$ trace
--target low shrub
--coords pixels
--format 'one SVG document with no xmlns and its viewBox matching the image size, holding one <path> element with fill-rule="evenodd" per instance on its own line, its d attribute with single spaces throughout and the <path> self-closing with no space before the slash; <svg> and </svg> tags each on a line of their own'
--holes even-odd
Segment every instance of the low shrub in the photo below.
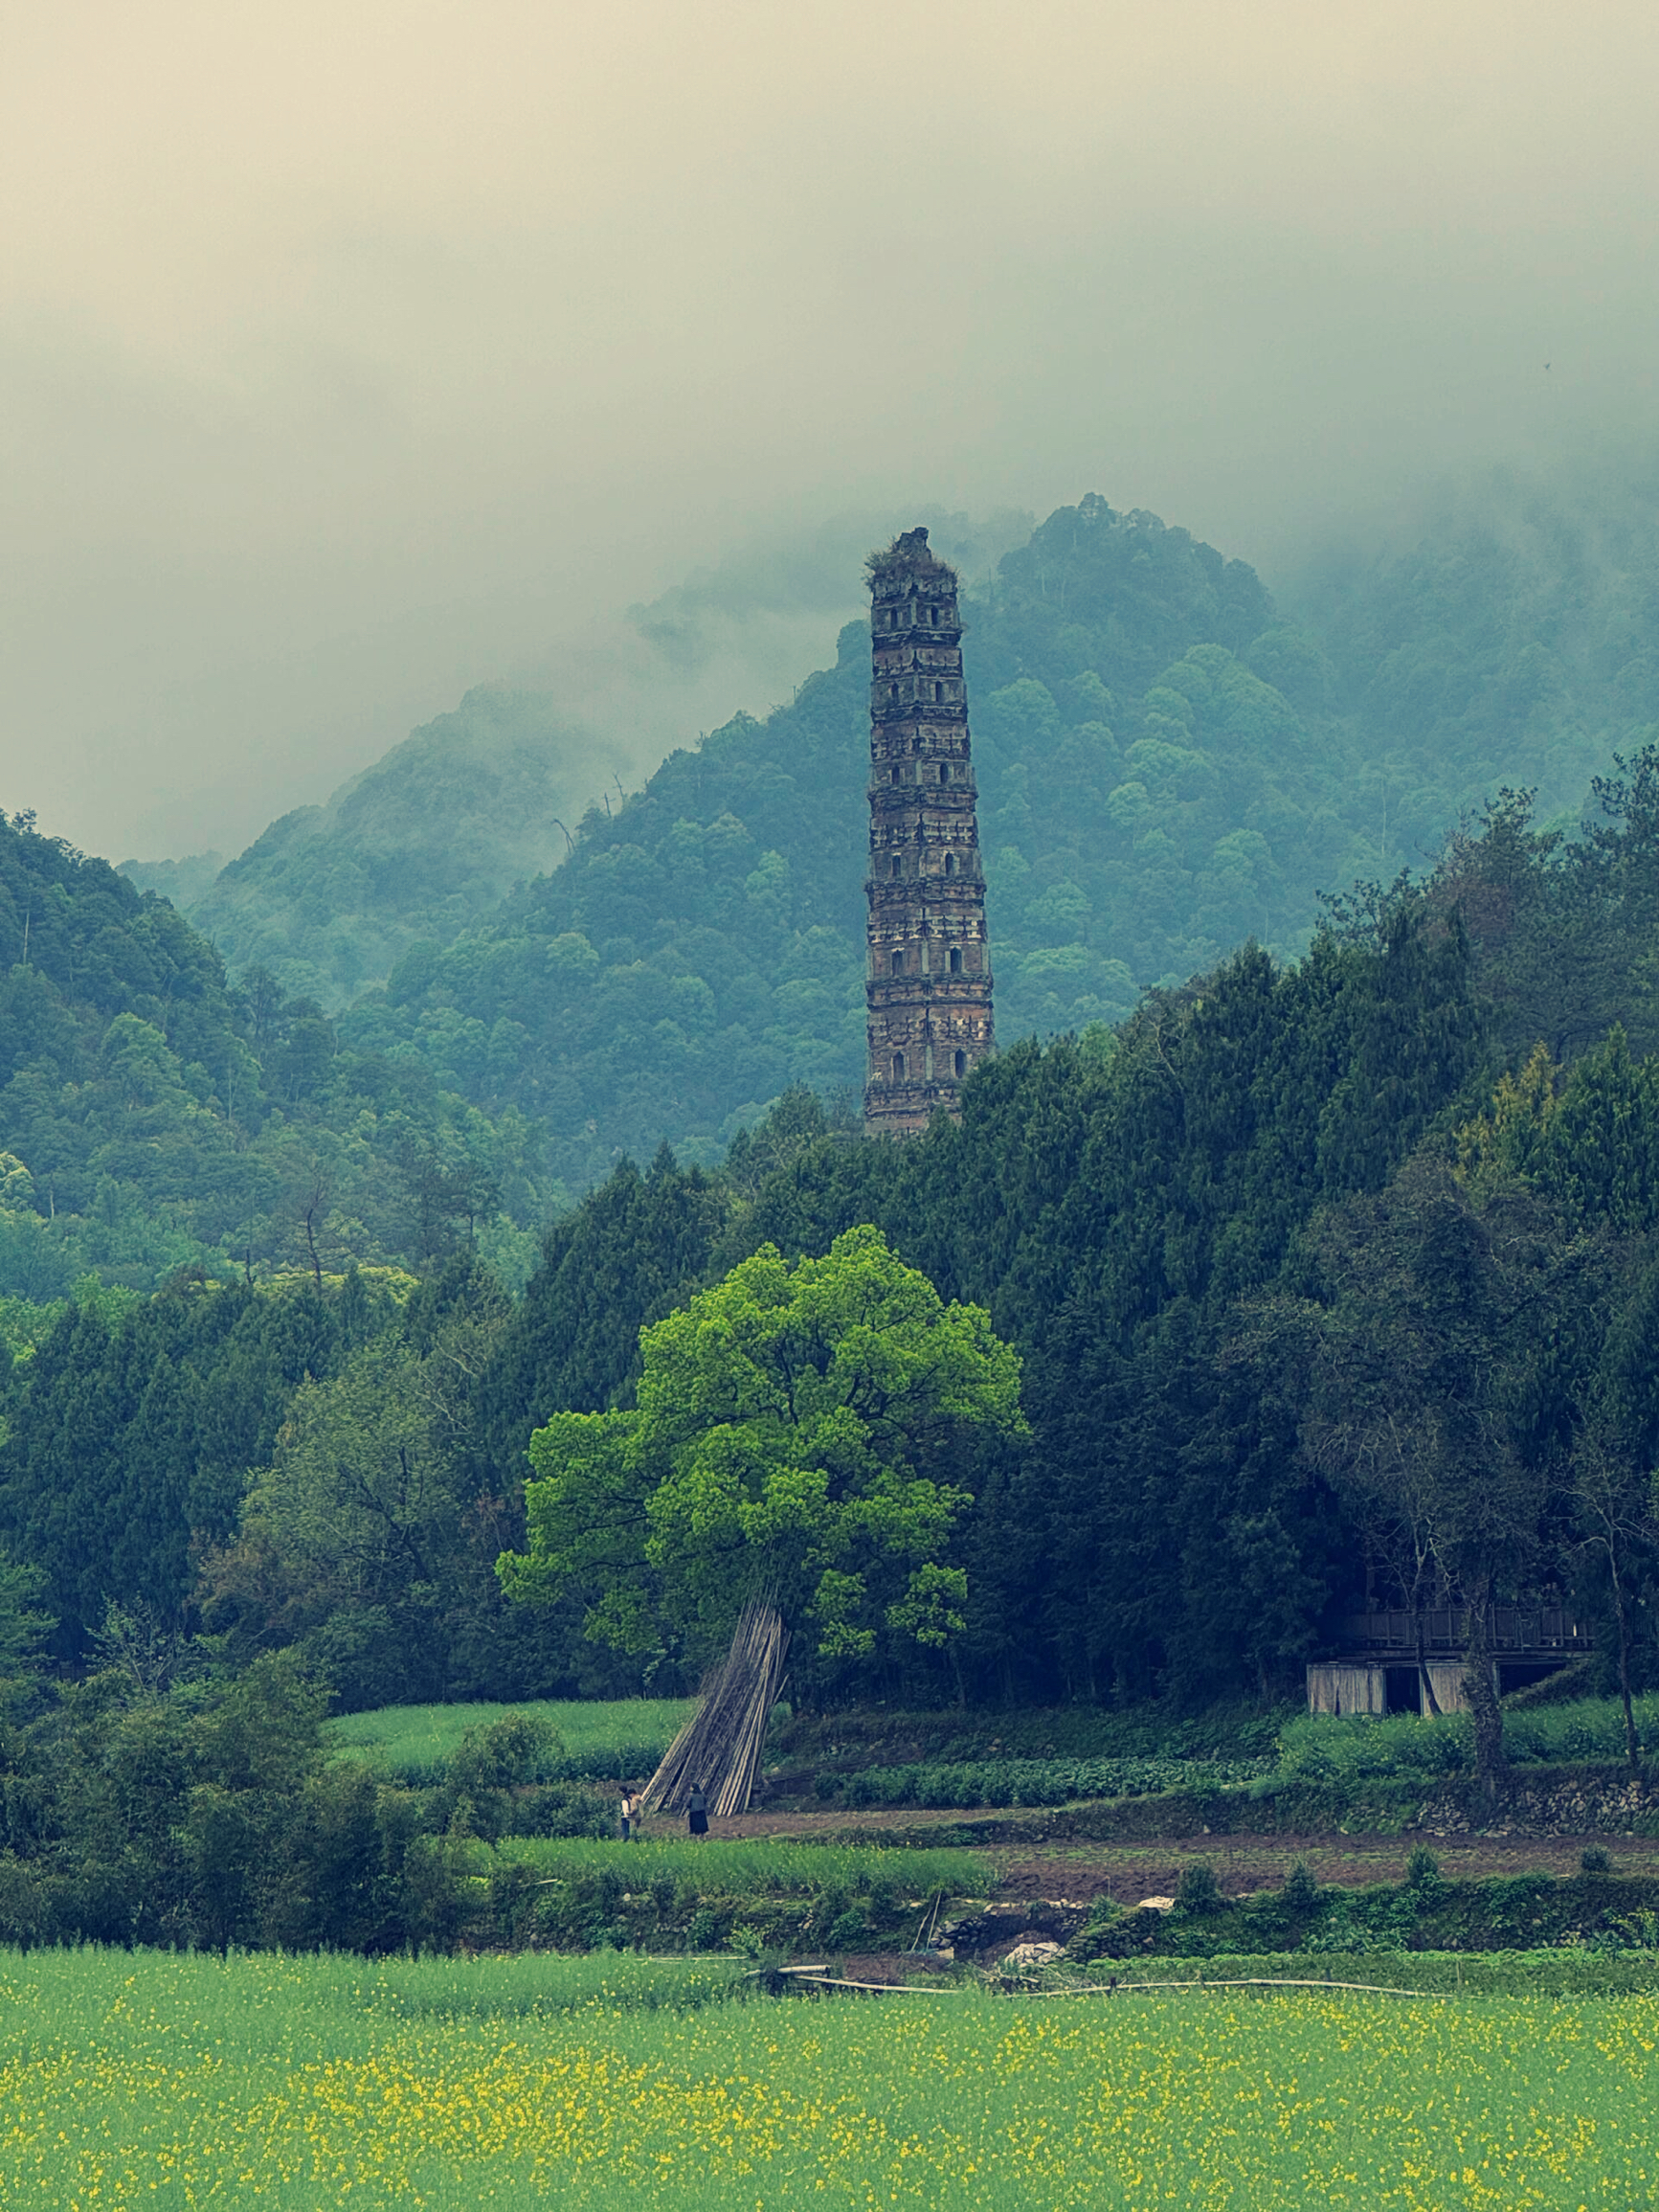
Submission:
<svg viewBox="0 0 1659 2212">
<path fill-rule="evenodd" d="M 618 1944 L 704 1951 L 735 1941 L 758 1951 L 794 1951 L 806 1942 L 844 1951 L 909 1939 L 926 1899 L 982 1895 L 987 1881 L 983 1864 L 964 1854 L 937 1849 L 889 1850 L 725 1840 L 611 1842 L 512 1838 L 494 1849 L 470 1844 L 474 1885 L 491 1900 L 493 1928 L 527 1928 L 525 1938 L 560 1950 Z"/>
<path fill-rule="evenodd" d="M 724 1931 L 723 1916 L 708 1907 L 700 1907 L 691 1917 L 686 1933 L 687 1948 L 694 1952 L 706 1952 L 720 1945 Z"/>
<path fill-rule="evenodd" d="M 1321 1890 L 1306 1862 L 1298 1858 L 1292 1865 L 1280 1894 L 1285 1907 L 1294 1914 L 1307 1914 L 1317 1910 L 1321 1902 Z"/>
<path fill-rule="evenodd" d="M 617 1830 L 617 1799 L 613 1792 L 601 1792 L 587 1784 L 567 1782 L 539 1785 L 511 1793 L 506 1805 L 502 1835 L 548 1839 L 588 1838 L 597 1840 L 615 1837 Z"/>
<path fill-rule="evenodd" d="M 1445 1880 L 1437 1869 L 1427 1878 L 1352 1890 L 1289 1882 L 1281 1891 L 1231 1901 L 1217 1897 L 1207 1907 L 1180 1898 L 1180 1909 L 1160 1917 L 1142 1913 L 1087 1930 L 1089 1956 L 1132 1958 L 1150 1951 L 1165 1956 L 1206 1957 L 1222 1952 L 1300 1952 L 1319 1957 L 1421 1951 L 1485 1953 L 1557 1946 L 1623 1952 L 1659 1947 L 1659 1881 L 1648 1876 L 1559 1878 L 1535 1873 L 1468 1882 Z"/>
<path fill-rule="evenodd" d="M 1209 1915 L 1222 1910 L 1224 1901 L 1213 1867 L 1208 1861 L 1194 1861 L 1183 1866 L 1177 1885 L 1176 1902 L 1178 1909 L 1187 1915 Z"/>
<path fill-rule="evenodd" d="M 1405 1882 L 1406 1888 L 1421 1897 L 1438 1895 L 1444 1885 L 1439 1862 L 1435 1854 L 1426 1845 L 1417 1844 L 1410 1853 L 1406 1863 Z"/>
<path fill-rule="evenodd" d="M 1465 1772 L 1472 1766 L 1473 1731 L 1468 1715 L 1458 1714 L 1431 1720 L 1409 1715 L 1342 1718 L 1307 1714 L 1285 1725 L 1279 1735 L 1279 1772 L 1293 1780 L 1344 1785 L 1404 1774 L 1428 1778 Z"/>
<path fill-rule="evenodd" d="M 1505 1714 L 1505 1745 L 1512 1761 L 1559 1763 L 1604 1760 L 1623 1761 L 1626 1755 L 1622 1704 L 1616 1699 L 1581 1699 L 1572 1702 L 1536 1707 Z M 1659 1742 L 1659 1696 L 1648 1694 L 1633 1701 L 1639 1739 L 1648 1743 Z"/>
</svg>

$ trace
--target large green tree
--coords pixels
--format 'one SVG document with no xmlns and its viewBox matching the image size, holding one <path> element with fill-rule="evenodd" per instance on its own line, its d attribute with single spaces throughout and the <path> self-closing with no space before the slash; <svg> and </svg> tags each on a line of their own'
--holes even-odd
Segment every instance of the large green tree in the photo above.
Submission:
<svg viewBox="0 0 1659 2212">
<path fill-rule="evenodd" d="M 522 1615 L 509 1614 L 491 1569 L 497 1552 L 522 1529 L 511 1475 L 501 1492 L 480 1480 L 476 1437 L 477 1384 L 508 1320 L 508 1302 L 486 1269 L 460 1258 L 418 1288 L 395 1321 L 325 1378 L 305 1381 L 288 1406 L 268 1464 L 250 1477 L 235 1539 L 208 1550 L 197 1594 L 233 1664 L 265 1649 L 299 1646 L 347 1708 L 412 1698 L 519 1697 L 572 1689 L 541 1621 L 527 1636 Z"/>
<path fill-rule="evenodd" d="M 1473 1715 L 1477 1769 L 1489 1778 L 1504 1761 L 1493 1640 L 1493 1605 L 1531 1594 L 1559 1552 L 1569 1456 L 1606 1325 L 1615 1256 L 1605 1240 L 1573 1237 L 1556 1208 L 1523 1182 L 1492 1183 L 1472 1193 L 1429 1144 L 1403 1165 L 1383 1193 L 1355 1195 L 1314 1223 L 1307 1239 L 1317 1297 L 1298 1299 L 1282 1290 L 1255 1303 L 1250 1323 L 1262 1367 L 1300 1382 L 1303 1451 L 1334 1482 L 1365 1538 L 1367 1549 L 1419 1618 L 1419 1666 L 1424 1669 L 1421 1609 L 1437 1598 L 1463 1607 L 1467 1623 L 1466 1689 Z"/>
<path fill-rule="evenodd" d="M 747 1594 L 768 1591 L 790 1621 L 809 1631 L 820 1661 L 859 1661 L 949 1643 L 963 1624 L 966 1574 L 948 1558 L 953 1524 L 972 1500 L 963 1483 L 975 1438 L 1021 1435 L 1019 1360 L 977 1306 L 945 1303 L 926 1276 L 898 1259 L 878 1229 L 863 1225 L 838 1236 L 825 1256 L 790 1266 L 770 1244 L 641 1336 L 643 1366 L 633 1410 L 556 1415 L 531 1437 L 527 1553 L 504 1553 L 498 1568 L 507 1591 L 523 1598 L 553 1600 L 573 1578 L 595 1591 L 588 1633 L 630 1649 L 645 1649 L 667 1628 L 707 1647 L 724 1636 Z"/>
</svg>

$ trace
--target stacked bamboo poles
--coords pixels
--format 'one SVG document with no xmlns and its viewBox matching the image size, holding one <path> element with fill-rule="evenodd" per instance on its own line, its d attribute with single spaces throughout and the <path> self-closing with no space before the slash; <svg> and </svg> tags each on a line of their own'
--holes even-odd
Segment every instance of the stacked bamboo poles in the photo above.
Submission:
<svg viewBox="0 0 1659 2212">
<path fill-rule="evenodd" d="M 684 1811 L 692 1786 L 701 1782 L 713 1815 L 725 1818 L 748 1810 L 761 1760 L 769 1718 L 781 1687 L 790 1636 L 774 1605 L 765 1599 L 752 1599 L 744 1607 L 724 1665 L 706 1683 L 697 1711 L 674 1741 L 642 1795 L 646 1809 Z"/>
</svg>

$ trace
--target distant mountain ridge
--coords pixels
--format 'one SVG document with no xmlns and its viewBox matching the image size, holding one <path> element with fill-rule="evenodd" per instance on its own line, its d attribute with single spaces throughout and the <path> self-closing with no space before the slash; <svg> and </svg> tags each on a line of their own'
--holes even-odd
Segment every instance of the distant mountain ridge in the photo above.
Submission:
<svg viewBox="0 0 1659 2212">
<path fill-rule="evenodd" d="M 458 708 L 421 728 L 339 789 L 325 805 L 302 807 L 282 816 L 204 884 L 191 880 L 191 864 L 126 864 L 135 882 L 173 896 L 166 875 L 172 870 L 183 911 L 215 943 L 233 973 L 262 966 L 287 990 L 335 1012 L 365 987 L 384 981 L 414 941 L 446 942 L 488 914 L 514 884 L 544 872 L 568 849 L 561 820 L 576 818 L 618 764 L 610 749 L 562 717 L 553 699 L 488 684 L 467 691 Z"/>
<path fill-rule="evenodd" d="M 179 1270 L 252 1277 L 298 1268 L 314 1281 L 348 1263 L 398 1263 L 476 1240 L 509 1278 L 527 1272 L 541 1226 L 564 1194 L 541 1180 L 538 1140 L 518 1117 L 488 1117 L 436 1084 L 427 1069 L 341 1050 L 336 1031 L 308 998 L 287 1000 L 267 975 L 233 988 L 216 949 L 162 897 L 142 892 L 106 863 L 37 832 L 31 815 L 0 816 L 0 1298 L 54 1298 L 84 1274 L 146 1293 Z"/>
<path fill-rule="evenodd" d="M 1659 530 L 1646 506 L 1598 522 L 1536 492 L 1454 507 L 1414 545 L 1343 565 L 1302 591 L 1303 621 L 1288 621 L 1253 570 L 1155 516 L 1089 497 L 1056 513 L 968 585 L 966 654 L 1001 1040 L 1122 1019 L 1145 988 L 1204 972 L 1248 937 L 1288 957 L 1307 941 L 1322 892 L 1424 866 L 1454 824 L 1512 780 L 1538 788 L 1540 813 L 1574 815 L 1591 776 L 1652 726 L 1659 658 Z M 572 813 L 570 790 L 601 791 L 611 771 L 540 695 L 481 689 L 318 808 L 282 818 L 188 907 L 235 972 L 257 964 L 342 1014 L 341 1037 L 355 1048 L 425 1065 L 439 1086 L 492 1116 L 510 1104 L 549 1133 L 548 1165 L 572 1188 L 664 1140 L 706 1158 L 789 1083 L 854 1091 L 862 1081 L 867 631 L 857 621 L 841 632 L 837 660 L 762 721 L 741 713 L 696 747 L 675 751 L 627 801 Z"/>
</svg>

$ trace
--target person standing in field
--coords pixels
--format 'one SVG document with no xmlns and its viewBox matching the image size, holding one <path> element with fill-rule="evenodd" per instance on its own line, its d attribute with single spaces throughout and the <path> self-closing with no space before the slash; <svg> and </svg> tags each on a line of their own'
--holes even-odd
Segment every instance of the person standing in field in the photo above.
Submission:
<svg viewBox="0 0 1659 2212">
<path fill-rule="evenodd" d="M 636 1806 L 636 1800 L 631 1791 L 625 1787 L 621 1794 L 618 1816 L 618 1840 L 625 1841 L 630 1840 Z"/>
<path fill-rule="evenodd" d="M 688 1820 L 688 1834 L 693 1837 L 706 1836 L 707 1830 L 707 1804 L 703 1784 L 697 1781 L 693 1786 L 687 1801 Z"/>
</svg>

